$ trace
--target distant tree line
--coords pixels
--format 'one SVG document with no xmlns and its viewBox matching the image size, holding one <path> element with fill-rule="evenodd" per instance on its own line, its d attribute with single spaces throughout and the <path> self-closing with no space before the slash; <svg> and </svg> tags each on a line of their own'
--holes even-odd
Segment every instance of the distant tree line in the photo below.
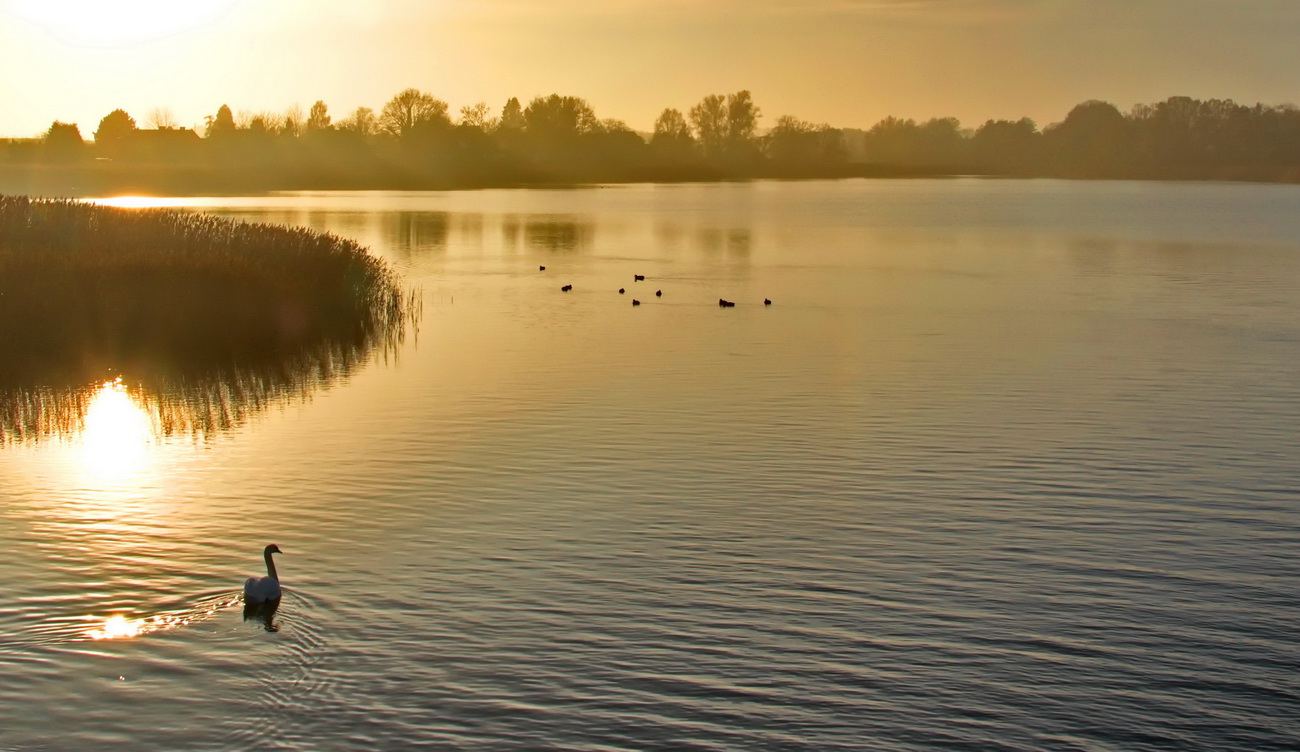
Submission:
<svg viewBox="0 0 1300 752">
<path fill-rule="evenodd" d="M 459 108 L 458 114 L 433 94 L 409 88 L 392 97 L 378 112 L 363 106 L 336 120 L 324 102 L 282 112 L 235 112 L 224 104 L 198 129 L 178 128 L 166 110 L 151 113 L 152 128 L 141 128 L 127 112 L 117 109 L 102 118 L 88 144 L 77 125 L 55 121 L 40 139 L 0 141 L 0 189 L 24 189 L 23 183 L 59 182 L 84 191 L 133 188 L 192 192 L 287 188 L 440 188 L 564 183 L 963 174 L 1091 178 L 1224 179 L 1300 182 L 1300 108 L 1176 97 L 1124 113 L 1110 103 L 1090 100 L 1073 108 L 1063 120 L 1040 130 L 1034 120 L 991 120 L 971 130 L 952 117 L 923 121 L 887 118 L 868 129 L 842 129 L 781 115 L 768 129 L 759 127 L 762 113 L 748 91 L 709 95 L 687 110 L 663 109 L 650 133 L 638 133 L 620 120 L 599 118 L 584 98 L 554 94 L 524 102 L 511 97 L 498 112 L 485 102 Z"/>
<path fill-rule="evenodd" d="M 1157 104 L 1139 105 L 1126 114 L 1111 103 L 1093 100 L 1076 105 L 1063 120 L 1040 130 L 1032 119 L 987 121 L 977 129 L 966 132 L 955 118 L 933 119 L 923 123 L 887 118 L 866 131 L 844 131 L 857 141 L 862 161 L 973 174 L 1126 179 L 1219 179 L 1300 182 L 1300 110 L 1293 106 L 1241 105 L 1229 100 L 1198 100 L 1186 97 L 1173 97 Z"/>
</svg>

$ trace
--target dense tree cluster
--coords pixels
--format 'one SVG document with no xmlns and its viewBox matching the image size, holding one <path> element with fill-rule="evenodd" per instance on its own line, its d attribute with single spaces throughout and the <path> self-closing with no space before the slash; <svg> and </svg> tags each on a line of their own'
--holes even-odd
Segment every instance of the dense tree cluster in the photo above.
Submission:
<svg viewBox="0 0 1300 752">
<path fill-rule="evenodd" d="M 55 122 L 41 140 L 0 146 L 0 185 L 11 187 L 14 171 L 45 169 L 76 176 L 80 184 L 179 190 L 241 190 L 263 188 L 416 188 L 585 182 L 704 180 L 762 177 L 837 177 L 853 175 L 962 174 L 1104 178 L 1234 179 L 1300 181 L 1300 111 L 1291 106 L 1240 105 L 1230 101 L 1176 97 L 1124 113 L 1110 103 L 1089 100 L 1073 108 L 1062 121 L 1040 130 L 1032 120 L 991 120 L 971 130 L 952 117 L 923 121 L 888 117 L 867 130 L 839 129 L 782 115 L 767 129 L 760 127 L 762 112 L 748 91 L 708 95 L 686 110 L 664 108 L 649 134 L 637 133 L 622 121 L 600 118 L 584 98 L 554 94 L 524 102 L 512 97 L 499 111 L 483 102 L 455 110 L 432 94 L 411 88 L 394 95 L 378 112 L 363 106 L 336 120 L 324 102 L 316 101 L 305 115 L 297 106 L 284 113 L 235 111 L 224 104 L 206 119 L 201 132 L 175 127 L 167 111 L 150 113 L 151 128 L 140 128 L 127 111 L 115 110 L 102 119 L 88 145 L 75 124 Z"/>
<path fill-rule="evenodd" d="M 1201 101 L 1186 97 L 1174 97 L 1154 105 L 1137 105 L 1127 115 L 1111 103 L 1093 100 L 1076 105 L 1062 121 L 1039 130 L 1033 120 L 990 120 L 974 131 L 963 131 L 956 119 L 935 119 L 922 123 L 888 118 L 869 130 L 846 133 L 861 162 L 976 174 L 1088 178 L 1231 179 L 1300 182 L 1300 110 L 1293 106 L 1242 105 L 1228 100 Z"/>
</svg>

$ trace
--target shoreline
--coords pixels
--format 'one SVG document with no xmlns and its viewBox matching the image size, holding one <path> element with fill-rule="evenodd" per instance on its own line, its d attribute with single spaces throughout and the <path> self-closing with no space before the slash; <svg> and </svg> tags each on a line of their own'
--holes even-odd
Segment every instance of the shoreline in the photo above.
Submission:
<svg viewBox="0 0 1300 752">
<path fill-rule="evenodd" d="M 0 194 L 39 197 L 96 198 L 117 195 L 146 195 L 162 197 L 260 195 L 287 192 L 326 191 L 331 192 L 527 190 L 566 189 L 631 185 L 674 185 L 770 182 L 808 182 L 864 179 L 875 180 L 960 179 L 1212 183 L 1298 185 L 1300 180 L 1287 176 L 1224 175 L 1220 176 L 1140 175 L 1067 175 L 1047 173 L 1009 174 L 963 170 L 931 170 L 868 166 L 859 170 L 848 170 L 835 174 L 779 175 L 764 174 L 722 177 L 684 176 L 679 179 L 648 179 L 635 177 L 582 180 L 451 181 L 435 180 L 341 181 L 230 179 L 226 176 L 213 180 L 188 180 L 184 173 L 166 173 L 147 179 L 111 173 L 74 171 L 62 166 L 35 166 L 20 171 L 0 169 Z"/>
</svg>

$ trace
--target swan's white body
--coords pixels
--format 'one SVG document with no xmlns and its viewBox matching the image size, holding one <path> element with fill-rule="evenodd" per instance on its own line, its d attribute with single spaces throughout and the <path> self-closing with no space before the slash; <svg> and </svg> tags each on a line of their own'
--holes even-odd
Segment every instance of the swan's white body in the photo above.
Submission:
<svg viewBox="0 0 1300 752">
<path fill-rule="evenodd" d="M 274 553 L 281 553 L 277 545 L 271 544 L 264 549 L 264 556 L 268 573 L 267 577 L 251 577 L 246 580 L 244 587 L 244 599 L 247 604 L 257 604 L 280 600 L 282 592 L 275 566 L 270 555 Z"/>
</svg>

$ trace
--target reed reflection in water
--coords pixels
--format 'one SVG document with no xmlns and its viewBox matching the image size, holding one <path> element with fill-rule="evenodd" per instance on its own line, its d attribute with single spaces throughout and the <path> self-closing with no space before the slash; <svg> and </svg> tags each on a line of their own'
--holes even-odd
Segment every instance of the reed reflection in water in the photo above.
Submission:
<svg viewBox="0 0 1300 752">
<path fill-rule="evenodd" d="M 158 439 L 185 436 L 200 440 L 244 425 L 255 415 L 271 407 L 307 401 L 313 392 L 344 379 L 371 359 L 394 360 L 405 330 L 391 333 L 380 342 L 326 343 L 283 359 L 174 378 L 159 378 L 146 374 L 132 374 L 90 384 L 0 388 L 0 446 L 50 439 L 78 440 L 85 446 L 87 464 L 114 473 L 137 465 L 150 443 Z"/>
</svg>

